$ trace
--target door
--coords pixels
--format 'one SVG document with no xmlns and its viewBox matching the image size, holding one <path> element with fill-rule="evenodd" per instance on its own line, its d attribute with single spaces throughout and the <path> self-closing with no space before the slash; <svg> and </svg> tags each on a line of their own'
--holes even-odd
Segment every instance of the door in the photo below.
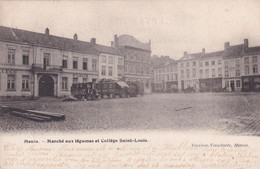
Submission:
<svg viewBox="0 0 260 169">
<path fill-rule="evenodd" d="M 233 80 L 230 82 L 231 91 L 234 91 L 235 89 L 235 84 Z"/>
<path fill-rule="evenodd" d="M 184 81 L 181 81 L 181 89 L 183 92 L 184 88 Z"/>
<path fill-rule="evenodd" d="M 43 75 L 39 80 L 39 96 L 54 96 L 54 81 L 50 75 Z"/>
</svg>

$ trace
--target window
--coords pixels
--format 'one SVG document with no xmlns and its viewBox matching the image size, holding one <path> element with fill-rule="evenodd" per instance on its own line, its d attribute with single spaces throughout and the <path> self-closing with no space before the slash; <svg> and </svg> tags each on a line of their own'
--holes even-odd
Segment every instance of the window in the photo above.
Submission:
<svg viewBox="0 0 260 169">
<path fill-rule="evenodd" d="M 188 61 L 186 64 L 186 67 L 189 67 L 190 65 L 190 63 Z"/>
<path fill-rule="evenodd" d="M 78 78 L 73 78 L 73 84 L 79 83 L 78 82 Z"/>
<path fill-rule="evenodd" d="M 97 60 L 96 59 L 92 59 L 92 70 L 95 71 L 97 70 Z"/>
<path fill-rule="evenodd" d="M 44 61 L 43 59 L 44 68 L 45 68 L 50 65 L 50 53 L 44 53 L 43 56 Z"/>
<path fill-rule="evenodd" d="M 240 63 L 238 59 L 236 61 L 235 59 L 236 67 L 238 70 L 240 66 Z"/>
<path fill-rule="evenodd" d="M 27 75 L 23 75 L 22 78 L 22 90 L 29 90 L 29 76 Z"/>
<path fill-rule="evenodd" d="M 92 82 L 96 82 L 97 80 L 98 79 L 94 78 L 93 77 Z"/>
<path fill-rule="evenodd" d="M 199 66 L 202 67 L 203 66 L 203 62 L 199 62 Z"/>
<path fill-rule="evenodd" d="M 8 64 L 15 64 L 15 49 L 8 49 Z"/>
<path fill-rule="evenodd" d="M 62 90 L 68 90 L 68 78 L 66 77 L 62 77 Z M 73 79 L 73 83 L 74 83 L 74 77 Z M 78 80 L 76 79 L 75 79 L 76 82 Z"/>
<path fill-rule="evenodd" d="M 173 72 L 173 66 L 170 66 L 170 72 Z"/>
<path fill-rule="evenodd" d="M 109 76 L 112 76 L 113 74 L 113 68 L 111 67 L 109 67 Z"/>
<path fill-rule="evenodd" d="M 236 70 L 236 75 L 237 77 L 240 76 L 240 70 Z"/>
<path fill-rule="evenodd" d="M 203 70 L 198 71 L 200 72 L 200 78 L 203 78 Z"/>
<path fill-rule="evenodd" d="M 88 70 L 88 59 L 87 58 L 83 58 L 83 70 Z"/>
<path fill-rule="evenodd" d="M 166 75 L 166 80 L 169 81 L 170 79 L 169 74 Z"/>
<path fill-rule="evenodd" d="M 118 65 L 124 66 L 122 65 L 124 65 L 123 62 L 123 58 L 118 58 Z"/>
<path fill-rule="evenodd" d="M 102 63 L 106 63 L 106 56 L 102 55 L 101 63 L 102 61 Z"/>
<path fill-rule="evenodd" d="M 74 57 L 73 60 L 73 69 L 78 69 L 78 58 Z"/>
<path fill-rule="evenodd" d="M 245 68 L 245 75 L 248 75 L 249 73 L 249 66 L 247 66 L 249 65 L 245 66 L 244 70 Z"/>
<path fill-rule="evenodd" d="M 195 77 L 196 77 L 196 69 L 192 69 L 192 76 Z"/>
<path fill-rule="evenodd" d="M 224 62 L 225 68 L 228 67 L 228 61 L 226 61 Z"/>
<path fill-rule="evenodd" d="M 7 80 L 7 90 L 15 90 L 15 75 L 8 75 Z"/>
<path fill-rule="evenodd" d="M 172 73 L 170 76 L 170 81 L 173 81 L 174 78 Z"/>
<path fill-rule="evenodd" d="M 86 77 L 84 78 L 83 79 L 83 83 L 87 83 L 88 82 L 88 78 Z"/>
<path fill-rule="evenodd" d="M 244 63 L 247 64 L 249 64 L 249 58 L 247 57 L 244 58 Z"/>
<path fill-rule="evenodd" d="M 258 65 L 253 65 L 253 73 L 256 74 L 258 73 Z"/>
<path fill-rule="evenodd" d="M 184 67 L 184 63 L 181 63 L 181 68 L 183 68 Z"/>
<path fill-rule="evenodd" d="M 205 72 L 205 77 L 209 77 L 209 69 L 206 69 Z"/>
<path fill-rule="evenodd" d="M 23 51 L 22 57 L 23 61 L 23 65 L 29 65 L 29 51 Z"/>
<path fill-rule="evenodd" d="M 169 72 L 169 67 L 167 67 L 166 70 L 166 72 Z"/>
<path fill-rule="evenodd" d="M 186 69 L 186 77 L 189 78 L 190 76 L 190 70 L 188 69 Z"/>
<path fill-rule="evenodd" d="M 102 70 L 101 74 L 104 75 L 106 75 L 106 67 L 104 66 L 102 66 Z"/>
<path fill-rule="evenodd" d="M 209 62 L 207 60 L 205 63 L 205 66 L 209 66 Z"/>
<path fill-rule="evenodd" d="M 229 71 L 225 71 L 225 77 L 229 77 Z"/>
<path fill-rule="evenodd" d="M 228 89 L 229 85 L 229 81 L 225 81 L 225 87 L 227 87 Z"/>
<path fill-rule="evenodd" d="M 239 88 L 240 88 L 240 80 L 237 80 L 236 83 L 236 87 Z"/>
<path fill-rule="evenodd" d="M 184 78 L 184 70 L 181 70 L 181 78 Z"/>
<path fill-rule="evenodd" d="M 192 66 L 196 66 L 196 62 L 194 62 L 196 61 L 192 62 Z"/>
<path fill-rule="evenodd" d="M 178 79 L 178 75 L 179 74 L 175 73 L 175 81 L 179 80 Z"/>
<path fill-rule="evenodd" d="M 63 68 L 67 68 L 68 56 L 63 56 L 62 65 Z"/>
<path fill-rule="evenodd" d="M 222 75 L 222 68 L 218 68 L 218 76 L 221 77 Z"/>
<path fill-rule="evenodd" d="M 253 56 L 252 61 L 252 63 L 257 63 L 257 56 Z"/>
<path fill-rule="evenodd" d="M 109 64 L 113 64 L 113 56 L 109 56 L 108 64 L 109 62 Z"/>
<path fill-rule="evenodd" d="M 222 64 L 221 60 L 218 60 L 218 65 L 221 65 Z"/>
<path fill-rule="evenodd" d="M 210 70 L 212 71 L 212 77 L 215 77 L 215 69 Z"/>
</svg>

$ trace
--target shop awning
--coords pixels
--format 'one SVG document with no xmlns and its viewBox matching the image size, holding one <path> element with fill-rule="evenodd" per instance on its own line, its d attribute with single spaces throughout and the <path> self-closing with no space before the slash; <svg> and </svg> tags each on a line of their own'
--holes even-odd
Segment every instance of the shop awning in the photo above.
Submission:
<svg viewBox="0 0 260 169">
<path fill-rule="evenodd" d="M 126 87 L 129 88 L 129 87 L 125 82 L 121 81 L 117 82 L 117 84 L 122 88 Z"/>
</svg>

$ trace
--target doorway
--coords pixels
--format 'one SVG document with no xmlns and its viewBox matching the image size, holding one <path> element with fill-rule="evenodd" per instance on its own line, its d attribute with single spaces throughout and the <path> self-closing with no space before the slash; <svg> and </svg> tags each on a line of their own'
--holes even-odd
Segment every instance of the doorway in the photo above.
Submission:
<svg viewBox="0 0 260 169">
<path fill-rule="evenodd" d="M 39 95 L 40 97 L 45 96 L 54 96 L 54 82 L 53 78 L 49 75 L 43 75 L 39 80 Z"/>
</svg>

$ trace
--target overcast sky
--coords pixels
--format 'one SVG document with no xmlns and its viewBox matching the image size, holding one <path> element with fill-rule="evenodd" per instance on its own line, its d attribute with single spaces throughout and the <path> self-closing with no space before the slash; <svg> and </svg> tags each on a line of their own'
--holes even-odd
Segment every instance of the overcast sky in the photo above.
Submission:
<svg viewBox="0 0 260 169">
<path fill-rule="evenodd" d="M 50 30 L 50 34 L 60 36 L 71 38 L 77 32 L 79 40 L 88 41 L 95 36 L 97 43 L 109 46 L 115 34 L 119 35 L 126 34 L 132 35 L 142 42 L 148 42 L 151 38 L 152 46 L 152 54 L 161 55 L 168 55 L 172 58 L 177 59 L 182 58 L 184 50 L 190 53 L 200 52 L 204 47 L 208 53 L 218 50 L 223 50 L 224 46 L 224 42 L 228 41 L 233 45 L 243 43 L 244 38 L 249 38 L 249 46 L 253 46 L 260 45 L 260 0 L 229 1 L 223 0 L 214 1 L 200 0 L 168 1 L 120 1 L 79 1 L 75 2 L 69 1 L 60 1 L 38 2 L 30 1 L 14 2 L 0 1 L 0 25 L 33 31 L 43 33 L 47 26 Z"/>
</svg>

